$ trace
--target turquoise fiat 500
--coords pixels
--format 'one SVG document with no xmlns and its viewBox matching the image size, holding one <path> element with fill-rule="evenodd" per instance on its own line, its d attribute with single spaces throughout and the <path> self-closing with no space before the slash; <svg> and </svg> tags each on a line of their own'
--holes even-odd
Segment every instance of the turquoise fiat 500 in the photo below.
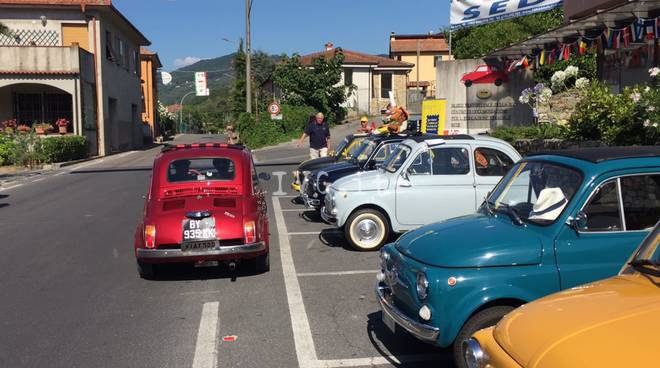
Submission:
<svg viewBox="0 0 660 368">
<path fill-rule="evenodd" d="M 381 251 L 376 294 L 381 306 L 383 322 L 393 331 L 399 326 L 422 340 L 444 347 L 453 345 L 454 358 L 458 367 L 465 367 L 463 341 L 477 330 L 496 324 L 506 313 L 525 303 L 554 292 L 615 275 L 660 217 L 660 147 L 615 147 L 559 151 L 552 154 L 530 156 L 516 164 L 492 191 L 477 213 L 424 226 L 401 236 L 395 243 L 387 244 Z"/>
</svg>

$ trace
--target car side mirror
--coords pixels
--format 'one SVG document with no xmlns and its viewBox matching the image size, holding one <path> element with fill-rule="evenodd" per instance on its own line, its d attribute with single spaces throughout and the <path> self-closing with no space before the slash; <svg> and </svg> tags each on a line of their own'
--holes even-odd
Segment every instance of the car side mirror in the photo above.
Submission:
<svg viewBox="0 0 660 368">
<path fill-rule="evenodd" d="M 272 177 L 271 176 L 270 174 L 263 172 L 258 174 L 258 178 L 263 181 L 270 181 Z"/>
<path fill-rule="evenodd" d="M 569 226 L 575 230 L 577 232 L 586 228 L 587 224 L 587 215 L 584 211 L 580 211 L 576 214 L 575 218 L 570 219 L 569 222 Z"/>
<path fill-rule="evenodd" d="M 401 173 L 401 179 L 399 185 L 402 187 L 410 187 L 412 186 L 412 182 L 411 184 L 410 179 L 408 171 L 406 170 Z"/>
</svg>

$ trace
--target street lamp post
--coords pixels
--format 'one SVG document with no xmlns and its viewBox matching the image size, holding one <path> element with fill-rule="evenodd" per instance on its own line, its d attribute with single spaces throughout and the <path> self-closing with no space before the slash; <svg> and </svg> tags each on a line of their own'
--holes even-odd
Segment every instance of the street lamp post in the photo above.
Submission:
<svg viewBox="0 0 660 368">
<path fill-rule="evenodd" d="M 183 104 L 186 97 L 196 92 L 194 91 L 190 91 L 192 92 L 189 92 L 183 96 L 180 102 L 180 113 L 179 111 L 180 119 L 179 130 L 180 132 L 183 126 Z"/>
</svg>

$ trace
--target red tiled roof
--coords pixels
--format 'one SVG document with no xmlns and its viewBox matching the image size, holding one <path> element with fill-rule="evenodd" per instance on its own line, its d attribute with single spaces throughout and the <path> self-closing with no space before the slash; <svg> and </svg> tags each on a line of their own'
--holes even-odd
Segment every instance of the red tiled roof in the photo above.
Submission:
<svg viewBox="0 0 660 368">
<path fill-rule="evenodd" d="M 147 59 L 151 59 L 157 64 L 157 68 L 158 68 L 162 67 L 162 63 L 157 53 L 150 50 L 144 47 L 140 47 L 140 51 L 141 57 Z"/>
<path fill-rule="evenodd" d="M 417 44 L 419 40 L 420 52 L 448 52 L 448 44 L 443 35 L 392 35 L 390 38 L 390 53 L 398 53 L 417 52 Z"/>
<path fill-rule="evenodd" d="M 407 83 L 407 87 L 428 87 L 430 86 L 430 82 L 428 81 L 419 81 L 419 86 L 418 86 L 416 81 L 408 81 Z"/>
<path fill-rule="evenodd" d="M 342 49 L 344 56 L 344 64 L 373 65 L 382 68 L 390 67 L 399 68 L 412 68 L 414 64 L 409 63 L 383 57 Z M 311 66 L 313 60 L 321 56 L 327 59 L 332 57 L 337 49 L 331 49 L 302 56 L 301 59 L 302 64 L 306 66 Z"/>
</svg>

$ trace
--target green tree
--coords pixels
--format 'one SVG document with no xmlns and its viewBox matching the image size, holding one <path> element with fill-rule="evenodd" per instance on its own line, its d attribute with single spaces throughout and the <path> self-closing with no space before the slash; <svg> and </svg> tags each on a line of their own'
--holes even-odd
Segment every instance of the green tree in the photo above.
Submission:
<svg viewBox="0 0 660 368">
<path fill-rule="evenodd" d="M 283 102 L 297 106 L 310 106 L 324 113 L 328 116 L 329 121 L 339 121 L 345 116 L 345 109 L 341 106 L 346 100 L 354 88 L 353 86 L 347 87 L 340 83 L 344 56 L 339 47 L 330 59 L 320 56 L 312 61 L 311 67 L 303 66 L 299 55 L 294 54 L 291 58 L 284 56 L 273 72 L 273 80 L 283 92 Z"/>
<path fill-rule="evenodd" d="M 243 46 L 243 41 L 242 38 L 239 42 L 238 52 L 235 55 L 232 65 L 234 70 L 235 77 L 230 100 L 232 114 L 234 118 L 238 118 L 240 114 L 246 111 L 246 77 L 245 79 L 246 63 L 245 52 Z"/>
<path fill-rule="evenodd" d="M 456 59 L 478 58 L 490 53 L 495 50 L 508 46 L 513 43 L 519 42 L 537 34 L 539 34 L 562 25 L 564 20 L 562 8 L 549 11 L 497 22 L 475 27 L 461 29 L 453 32 L 452 37 L 452 52 Z"/>
</svg>

